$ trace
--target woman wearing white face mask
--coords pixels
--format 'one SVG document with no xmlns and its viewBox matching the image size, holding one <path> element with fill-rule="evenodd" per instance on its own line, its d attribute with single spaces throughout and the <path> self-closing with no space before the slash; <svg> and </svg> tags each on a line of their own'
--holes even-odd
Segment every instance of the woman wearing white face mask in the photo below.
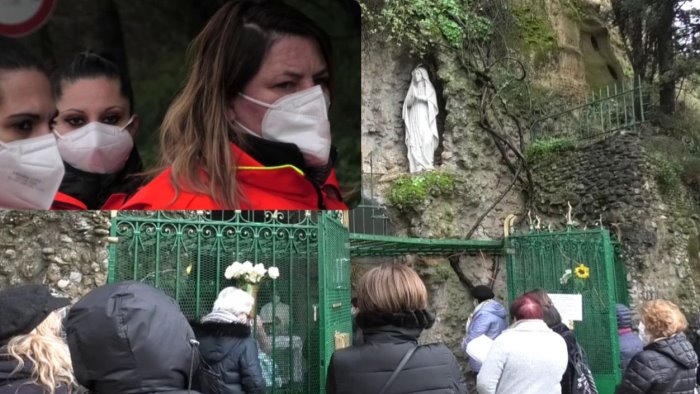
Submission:
<svg viewBox="0 0 700 394">
<path fill-rule="evenodd" d="M 57 192 L 64 170 L 54 136 L 50 134 L 50 123 L 56 112 L 49 81 L 39 61 L 16 40 L 0 37 L 0 209 L 47 209 L 51 207 Z"/>
<path fill-rule="evenodd" d="M 68 197 L 62 199 L 61 209 L 115 209 L 122 205 L 141 183 L 140 178 L 133 175 L 142 172 L 141 160 L 133 140 L 139 124 L 139 117 L 133 113 L 133 96 L 129 80 L 116 64 L 101 55 L 89 51 L 77 54 L 70 64 L 54 76 L 53 86 L 59 112 L 53 131 L 57 138 L 58 147 L 65 165 L 66 171 L 59 190 Z"/>
<path fill-rule="evenodd" d="M 193 62 L 185 87 L 170 107 L 161 128 L 161 163 L 164 170 L 124 205 L 121 209 L 348 209 L 341 198 L 333 167 L 334 158 L 327 112 L 329 104 L 329 83 L 331 79 L 330 46 L 327 36 L 307 17 L 281 2 L 241 0 L 227 3 L 211 19 L 193 43 Z"/>
<path fill-rule="evenodd" d="M 686 338 L 683 332 L 687 327 L 687 321 L 680 309 L 670 301 L 662 300 L 654 300 L 645 303 L 642 309 L 642 317 L 639 327 L 639 335 L 645 345 L 644 350 L 633 357 L 624 373 L 622 383 L 616 390 L 616 394 L 639 393 L 694 393 L 698 360 L 692 346 Z"/>
</svg>

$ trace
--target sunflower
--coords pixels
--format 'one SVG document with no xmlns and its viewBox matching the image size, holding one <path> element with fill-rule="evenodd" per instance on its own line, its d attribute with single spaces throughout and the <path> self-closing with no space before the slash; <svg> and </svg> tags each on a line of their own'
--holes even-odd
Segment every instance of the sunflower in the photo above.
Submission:
<svg viewBox="0 0 700 394">
<path fill-rule="evenodd" d="M 574 271 L 576 276 L 581 279 L 585 279 L 589 278 L 590 274 L 590 268 L 583 264 L 579 264 L 575 269 Z"/>
</svg>

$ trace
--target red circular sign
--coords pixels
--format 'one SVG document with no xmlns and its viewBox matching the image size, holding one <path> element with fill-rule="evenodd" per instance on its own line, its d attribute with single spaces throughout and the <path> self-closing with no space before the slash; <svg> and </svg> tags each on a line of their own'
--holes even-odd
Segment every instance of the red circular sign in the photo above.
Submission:
<svg viewBox="0 0 700 394">
<path fill-rule="evenodd" d="M 55 0 L 0 0 L 0 35 L 15 37 L 26 35 L 34 31 L 40 27 L 46 22 L 53 10 L 55 5 Z"/>
</svg>

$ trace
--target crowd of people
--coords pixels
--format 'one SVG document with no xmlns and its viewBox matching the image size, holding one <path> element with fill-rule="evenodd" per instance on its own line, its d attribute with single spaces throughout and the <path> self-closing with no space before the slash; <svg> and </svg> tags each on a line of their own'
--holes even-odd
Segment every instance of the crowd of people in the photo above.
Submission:
<svg viewBox="0 0 700 394">
<path fill-rule="evenodd" d="M 40 60 L 17 40 L 0 36 L 0 184 L 0 208 L 19 209 L 259 209 L 346 209 L 335 174 L 336 151 L 332 147 L 328 111 L 332 98 L 331 39 L 310 19 L 294 8 L 274 0 L 232 0 L 219 9 L 191 44 L 191 68 L 180 92 L 171 104 L 160 126 L 159 166 L 145 170 L 133 141 L 141 123 L 134 109 L 134 97 L 128 75 L 106 55 L 89 51 L 78 54 L 65 66 L 47 73 Z"/>
<path fill-rule="evenodd" d="M 222 288 L 210 312 L 197 321 L 187 321 L 175 301 L 160 290 L 139 282 L 126 281 L 95 288 L 69 308 L 69 300 L 52 295 L 47 287 L 39 285 L 16 286 L 0 291 L 0 394 L 69 393 L 261 393 L 271 387 L 271 377 L 264 374 L 261 355 L 270 351 L 271 342 L 262 326 L 254 330 L 254 297 L 235 287 Z M 357 285 L 352 314 L 355 331 L 353 345 L 335 351 L 327 368 L 327 393 L 460 393 L 499 394 L 598 393 L 585 351 L 573 331 L 565 324 L 546 290 L 532 289 L 511 302 L 508 313 L 488 286 L 476 286 L 471 290 L 475 305 L 466 326 L 462 349 L 472 371 L 464 371 L 454 353 L 442 343 L 420 344 L 421 334 L 432 327 L 436 317 L 430 312 L 427 288 L 415 270 L 403 264 L 384 264 L 364 273 Z M 659 299 L 645 302 L 639 312 L 638 333 L 633 330 L 632 310 L 623 305 L 616 305 L 622 378 L 616 389 L 617 394 L 657 393 L 693 393 L 699 380 L 697 351 L 684 334 L 689 324 L 680 309 L 670 301 Z M 473 344 L 480 341 L 490 345 L 486 352 L 477 353 Z M 468 373 L 475 375 L 475 387 L 469 387 Z"/>
</svg>

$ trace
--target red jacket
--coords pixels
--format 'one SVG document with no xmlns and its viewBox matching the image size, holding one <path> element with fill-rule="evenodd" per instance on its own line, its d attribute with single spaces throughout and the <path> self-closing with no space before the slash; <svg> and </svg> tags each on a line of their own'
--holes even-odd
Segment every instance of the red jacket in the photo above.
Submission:
<svg viewBox="0 0 700 394">
<path fill-rule="evenodd" d="M 61 192 L 57 192 L 50 210 L 87 210 L 88 208 L 82 201 L 67 194 Z M 125 201 L 128 196 L 124 193 L 115 193 L 110 196 L 100 209 L 103 210 L 113 210 L 118 209 Z"/>
<path fill-rule="evenodd" d="M 319 189 L 308 179 L 300 169 L 291 165 L 265 167 L 235 145 L 231 144 L 232 153 L 237 163 L 237 186 L 243 195 L 238 209 L 245 210 L 316 210 L 320 209 L 337 210 L 347 210 L 347 207 L 340 197 L 340 192 L 334 170 Z M 120 209 L 125 210 L 219 210 L 224 209 L 208 194 L 195 193 L 179 188 L 177 196 L 171 180 L 171 168 L 168 168 L 132 196 Z"/>
</svg>

